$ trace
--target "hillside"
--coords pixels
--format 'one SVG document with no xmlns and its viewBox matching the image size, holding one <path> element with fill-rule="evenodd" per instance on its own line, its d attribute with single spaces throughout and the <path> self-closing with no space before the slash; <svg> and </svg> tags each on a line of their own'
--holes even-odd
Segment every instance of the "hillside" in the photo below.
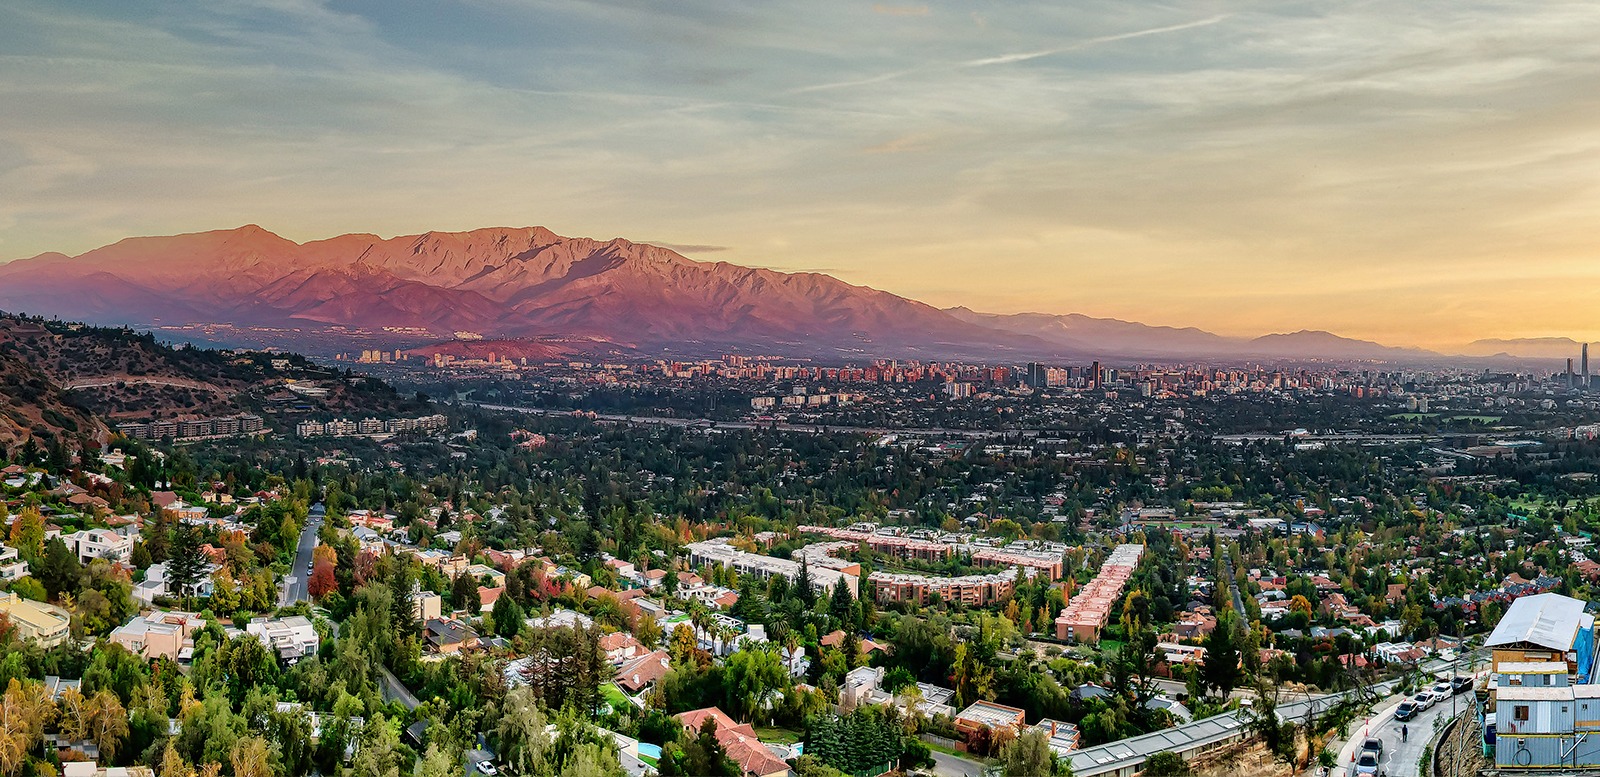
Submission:
<svg viewBox="0 0 1600 777">
<path fill-rule="evenodd" d="M 357 233 L 299 245 L 254 225 L 236 229 L 165 237 L 131 238 L 75 257 L 47 254 L 0 266 L 0 308 L 115 324 L 139 325 L 208 322 L 292 328 L 324 326 L 422 328 L 440 337 L 467 330 L 492 339 L 584 338 L 625 348 L 712 350 L 732 346 L 825 352 L 947 352 L 968 349 L 1024 348 L 1052 350 L 1036 339 L 979 326 L 922 303 L 814 273 L 786 273 L 729 264 L 695 262 L 667 249 L 628 241 L 562 237 L 542 228 L 492 228 L 460 233 L 430 233 L 386 239 Z"/>
<path fill-rule="evenodd" d="M 32 437 L 38 440 L 104 437 L 108 427 L 127 421 L 200 419 L 250 412 L 265 415 L 271 427 L 311 414 L 393 414 L 425 411 L 425 403 L 398 395 L 388 385 L 369 377 L 347 376 L 316 366 L 300 356 L 166 346 L 147 333 L 0 314 L 0 445 L 12 447 Z M 318 387 L 314 397 L 287 389 L 292 384 Z"/>
<path fill-rule="evenodd" d="M 41 444 L 57 441 L 66 444 L 75 440 L 103 438 L 107 428 L 94 414 L 74 400 L 50 377 L 31 363 L 29 341 L 45 331 L 41 325 L 27 326 L 12 319 L 0 319 L 0 450 L 9 450 L 32 439 Z"/>
</svg>

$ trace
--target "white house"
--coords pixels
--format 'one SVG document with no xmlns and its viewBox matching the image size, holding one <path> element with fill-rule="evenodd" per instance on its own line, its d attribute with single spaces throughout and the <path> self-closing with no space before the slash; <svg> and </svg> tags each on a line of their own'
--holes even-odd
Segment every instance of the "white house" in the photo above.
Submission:
<svg viewBox="0 0 1600 777">
<path fill-rule="evenodd" d="M 316 653 L 320 645 L 320 638 L 309 619 L 303 616 L 293 616 L 284 618 L 255 617 L 247 625 L 246 632 L 258 639 L 284 660 L 293 661 Z"/>
<path fill-rule="evenodd" d="M 133 538 L 109 529 L 86 529 L 69 534 L 62 534 L 60 537 L 69 549 L 77 555 L 80 561 L 86 563 L 98 557 L 126 563 L 130 560 L 134 542 Z"/>
<path fill-rule="evenodd" d="M 28 564 L 20 559 L 18 550 L 8 546 L 0 546 L 0 580 L 9 581 L 14 581 L 29 574 L 30 570 Z"/>
</svg>

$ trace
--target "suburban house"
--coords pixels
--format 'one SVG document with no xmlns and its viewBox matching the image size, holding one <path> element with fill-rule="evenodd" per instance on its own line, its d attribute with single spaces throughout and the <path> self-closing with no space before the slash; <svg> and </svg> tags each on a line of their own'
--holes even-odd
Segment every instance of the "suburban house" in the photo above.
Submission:
<svg viewBox="0 0 1600 777">
<path fill-rule="evenodd" d="M 670 658 L 665 650 L 658 650 L 624 662 L 618 669 L 614 677 L 615 683 L 629 693 L 636 695 L 659 681 L 669 670 Z"/>
<path fill-rule="evenodd" d="M 707 720 L 714 724 L 716 738 L 728 757 L 738 764 L 746 777 L 781 777 L 788 774 L 789 768 L 785 761 L 759 741 L 752 727 L 748 724 L 737 724 L 717 707 L 712 707 L 681 713 L 677 717 L 690 737 L 697 735 Z"/>
<path fill-rule="evenodd" d="M 192 656 L 193 646 L 192 635 L 204 627 L 205 622 L 197 613 L 156 611 L 145 615 L 136 616 L 110 633 L 111 641 L 122 645 L 130 651 L 147 659 L 164 658 L 175 660 L 186 660 Z"/>
<path fill-rule="evenodd" d="M 478 643 L 478 635 L 473 629 L 460 621 L 452 619 L 434 618 L 425 623 L 425 637 L 427 645 L 432 652 L 442 655 L 456 653 L 476 647 Z"/>
<path fill-rule="evenodd" d="M 1025 711 L 1019 708 L 981 700 L 975 702 L 957 714 L 953 720 L 956 730 L 965 735 L 969 735 L 975 731 L 986 728 L 991 731 L 1008 729 L 1014 734 L 1020 734 L 1025 724 Z"/>
<path fill-rule="evenodd" d="M 21 559 L 17 549 L 9 546 L 0 546 L 0 580 L 7 581 L 14 581 L 28 575 L 30 571 L 29 565 Z"/>
<path fill-rule="evenodd" d="M 11 592 L 0 592 L 0 611 L 7 615 L 22 639 L 34 639 L 42 646 L 48 648 L 63 644 L 69 638 L 71 617 L 67 611 L 54 605 L 24 599 Z"/>
<path fill-rule="evenodd" d="M 126 563 L 130 560 L 134 542 L 133 538 L 109 529 L 87 529 L 69 534 L 62 534 L 60 538 L 70 550 L 76 554 L 81 562 L 86 563 L 97 558 L 102 558 Z"/>
<path fill-rule="evenodd" d="M 320 646 L 320 638 L 309 619 L 304 616 L 291 616 L 283 618 L 256 617 L 251 619 L 246 628 L 247 633 L 254 636 L 283 660 L 293 662 L 316 653 Z"/>
</svg>

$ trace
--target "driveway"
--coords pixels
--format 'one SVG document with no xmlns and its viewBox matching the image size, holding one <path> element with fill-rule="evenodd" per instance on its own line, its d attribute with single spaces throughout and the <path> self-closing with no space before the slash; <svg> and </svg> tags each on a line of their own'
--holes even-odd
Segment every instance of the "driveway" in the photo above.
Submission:
<svg viewBox="0 0 1600 777">
<path fill-rule="evenodd" d="M 984 770 L 984 764 L 969 759 L 948 754 L 938 751 L 933 751 L 932 756 L 935 762 L 933 773 L 942 777 L 982 777 Z"/>
</svg>

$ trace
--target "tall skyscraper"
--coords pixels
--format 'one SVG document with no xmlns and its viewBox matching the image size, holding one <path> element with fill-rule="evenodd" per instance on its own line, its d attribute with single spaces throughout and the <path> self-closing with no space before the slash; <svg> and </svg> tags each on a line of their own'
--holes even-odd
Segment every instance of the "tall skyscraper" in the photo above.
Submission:
<svg viewBox="0 0 1600 777">
<path fill-rule="evenodd" d="M 1585 388 L 1590 387 L 1589 352 L 1589 344 L 1586 342 L 1581 345 L 1581 374 L 1582 378 L 1581 385 Z"/>
<path fill-rule="evenodd" d="M 1099 389 L 1101 386 L 1101 365 L 1099 361 L 1093 361 L 1091 369 L 1091 374 L 1089 377 L 1089 389 Z"/>
</svg>

